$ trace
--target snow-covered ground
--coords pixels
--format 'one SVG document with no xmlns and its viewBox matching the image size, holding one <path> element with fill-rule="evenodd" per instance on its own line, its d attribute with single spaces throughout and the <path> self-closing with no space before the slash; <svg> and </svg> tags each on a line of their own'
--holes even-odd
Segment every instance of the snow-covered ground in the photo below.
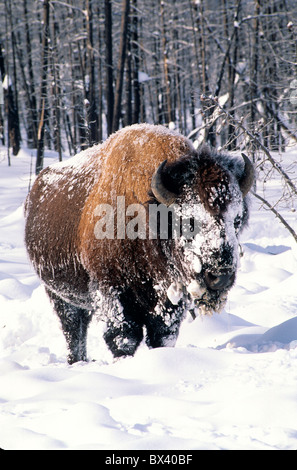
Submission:
<svg viewBox="0 0 297 470">
<path fill-rule="evenodd" d="M 30 151 L 22 151 L 18 157 L 12 157 L 12 166 L 8 169 L 5 148 L 0 150 L 0 447 L 7 449 L 97 449 L 130 450 L 151 449 L 297 449 L 297 245 L 291 236 L 269 211 L 259 210 L 258 200 L 253 202 L 250 226 L 242 235 L 243 255 L 236 285 L 231 291 L 226 309 L 222 314 L 184 322 L 176 348 L 149 350 L 143 344 L 134 357 L 113 362 L 101 337 L 102 325 L 94 320 L 89 331 L 88 356 L 95 361 L 67 366 L 65 344 L 58 320 L 53 313 L 44 291 L 28 262 L 23 242 L 24 221 L 22 204 L 27 193 L 31 163 Z M 281 182 L 276 178 L 267 184 L 267 195 L 278 197 L 281 190 Z M 283 213 L 297 231 L 297 213 L 284 208 Z M 284 156 L 289 161 L 296 161 L 293 149 Z M 57 157 L 48 154 L 46 165 Z"/>
</svg>

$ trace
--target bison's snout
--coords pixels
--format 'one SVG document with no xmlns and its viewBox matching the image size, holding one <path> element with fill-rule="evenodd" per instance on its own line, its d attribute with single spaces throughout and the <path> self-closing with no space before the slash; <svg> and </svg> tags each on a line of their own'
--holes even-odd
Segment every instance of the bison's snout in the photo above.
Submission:
<svg viewBox="0 0 297 470">
<path fill-rule="evenodd" d="M 206 284 L 209 289 L 217 291 L 227 289 L 231 287 L 235 280 L 235 274 L 234 272 L 222 273 L 218 273 L 220 274 L 210 272 L 206 272 L 205 275 L 205 280 Z"/>
</svg>

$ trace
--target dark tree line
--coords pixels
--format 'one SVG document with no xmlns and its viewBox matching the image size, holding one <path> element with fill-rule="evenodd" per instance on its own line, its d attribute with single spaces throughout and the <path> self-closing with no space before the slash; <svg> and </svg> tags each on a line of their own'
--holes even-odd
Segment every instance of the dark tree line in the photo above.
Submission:
<svg viewBox="0 0 297 470">
<path fill-rule="evenodd" d="M 245 146 L 253 154 L 257 150 L 255 141 L 243 138 L 242 131 L 231 123 L 230 119 L 243 119 L 246 127 L 270 150 L 283 150 L 289 138 L 296 140 L 296 103 L 292 97 L 297 64 L 297 6 L 295 0 L 53 0 L 0 0 L 0 73 L 4 88 L 5 106 L 0 107 L 0 135 L 2 144 L 9 146 L 15 156 L 22 144 L 37 149 L 36 172 L 42 170 L 44 148 L 55 149 L 62 160 L 63 150 L 72 154 L 102 140 L 122 126 L 144 121 L 174 127 L 199 142 L 206 141 L 215 146 L 223 146 L 231 150 Z M 217 97 L 219 104 L 228 112 L 229 120 L 222 121 L 213 101 L 206 97 Z"/>
</svg>

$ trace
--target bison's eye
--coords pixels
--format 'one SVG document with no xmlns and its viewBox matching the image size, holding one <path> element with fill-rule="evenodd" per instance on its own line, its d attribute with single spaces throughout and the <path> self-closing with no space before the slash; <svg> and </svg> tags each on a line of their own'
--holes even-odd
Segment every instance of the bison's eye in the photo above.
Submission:
<svg viewBox="0 0 297 470">
<path fill-rule="evenodd" d="M 234 221 L 234 227 L 236 231 L 237 232 L 238 232 L 241 225 L 241 217 L 238 215 L 237 215 Z"/>
<path fill-rule="evenodd" d="M 193 232 L 194 234 L 195 228 L 195 218 L 193 217 L 191 217 L 189 221 L 190 227 L 191 232 Z"/>
<path fill-rule="evenodd" d="M 185 224 L 183 226 L 182 233 L 185 237 L 187 241 L 188 242 L 192 242 L 195 237 L 195 236 L 197 233 L 197 221 L 192 217 L 191 217 L 182 222 Z"/>
</svg>

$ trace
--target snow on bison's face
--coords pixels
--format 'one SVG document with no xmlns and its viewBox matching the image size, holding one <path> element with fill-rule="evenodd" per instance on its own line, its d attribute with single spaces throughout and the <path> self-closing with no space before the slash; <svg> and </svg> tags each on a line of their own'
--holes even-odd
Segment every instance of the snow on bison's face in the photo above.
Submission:
<svg viewBox="0 0 297 470">
<path fill-rule="evenodd" d="M 224 157 L 219 156 L 219 162 L 209 156 L 206 160 L 199 163 L 195 169 L 195 176 L 191 178 L 189 170 L 184 180 L 188 182 L 190 177 L 191 184 L 182 184 L 183 188 L 174 192 L 168 190 L 165 186 L 165 180 L 170 187 L 170 179 L 162 176 L 166 169 L 166 162 L 162 164 L 156 173 L 152 188 L 155 198 L 171 209 L 172 215 L 172 220 L 181 222 L 175 225 L 179 231 L 175 248 L 175 255 L 183 265 L 182 270 L 185 274 L 181 282 L 177 281 L 172 283 L 167 291 L 168 299 L 176 305 L 185 294 L 189 297 L 191 307 L 196 313 L 205 314 L 215 311 L 220 313 L 226 302 L 228 292 L 234 283 L 238 266 L 240 249 L 238 237 L 248 219 L 248 210 L 246 196 L 254 177 L 254 171 L 248 159 L 244 156 L 245 169 L 240 177 L 223 165 Z M 174 179 L 174 168 L 171 168 L 171 178 Z M 170 166 L 166 171 L 170 174 Z"/>
</svg>

